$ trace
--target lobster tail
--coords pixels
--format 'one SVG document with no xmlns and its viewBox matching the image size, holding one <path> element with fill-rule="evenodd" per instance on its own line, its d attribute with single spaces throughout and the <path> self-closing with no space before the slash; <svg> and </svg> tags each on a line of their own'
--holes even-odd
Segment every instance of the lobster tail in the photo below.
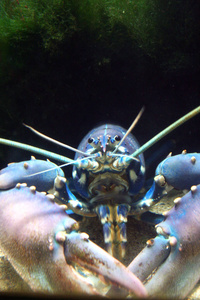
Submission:
<svg viewBox="0 0 200 300">
<path fill-rule="evenodd" d="M 101 205 L 97 207 L 97 213 L 103 226 L 104 241 L 106 245 L 106 250 L 113 256 L 120 260 L 124 259 L 125 253 L 125 247 L 127 240 L 127 234 L 126 230 L 127 216 L 129 209 L 130 208 L 126 205 L 122 204 L 118 205 Z"/>
</svg>

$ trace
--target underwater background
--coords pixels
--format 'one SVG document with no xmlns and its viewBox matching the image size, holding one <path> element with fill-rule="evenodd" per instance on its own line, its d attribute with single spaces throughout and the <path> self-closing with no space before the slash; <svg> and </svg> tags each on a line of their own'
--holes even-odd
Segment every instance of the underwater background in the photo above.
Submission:
<svg viewBox="0 0 200 300">
<path fill-rule="evenodd" d="M 189 0 L 180 1 L 156 0 L 53 0 L 1 0 L 0 5 L 0 136 L 6 138 L 34 145 L 72 158 L 75 154 L 39 138 L 21 124 L 25 123 L 49 136 L 72 146 L 77 147 L 83 137 L 94 127 L 104 123 L 113 123 L 128 128 L 141 108 L 145 105 L 145 112 L 133 132 L 141 145 L 173 122 L 200 104 L 200 2 Z M 163 159 L 171 149 L 175 154 L 187 148 L 188 152 L 200 152 L 199 138 L 200 134 L 200 114 L 177 129 L 145 153 L 147 157 L 171 140 L 170 146 L 159 155 L 155 164 Z M 29 159 L 31 153 L 0 145 L 0 166 L 5 167 L 8 162 Z"/>
</svg>

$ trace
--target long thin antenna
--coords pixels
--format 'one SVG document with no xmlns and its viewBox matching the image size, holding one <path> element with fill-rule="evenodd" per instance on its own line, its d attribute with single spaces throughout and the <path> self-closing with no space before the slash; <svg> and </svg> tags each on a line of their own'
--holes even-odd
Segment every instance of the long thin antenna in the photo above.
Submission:
<svg viewBox="0 0 200 300">
<path fill-rule="evenodd" d="M 187 121 L 192 118 L 199 113 L 200 113 L 200 106 L 199 106 L 193 110 L 179 119 L 169 126 L 159 133 L 146 143 L 138 149 L 132 154 L 129 156 L 133 157 L 137 157 L 137 156 L 145 151 L 165 136 L 181 125 L 185 123 Z"/>
<path fill-rule="evenodd" d="M 18 148 L 24 150 L 28 151 L 41 155 L 48 157 L 48 158 L 56 160 L 64 163 L 75 162 L 75 161 L 71 159 L 61 155 L 59 155 L 55 153 L 42 149 L 29 145 L 13 141 L 1 138 L 0 139 L 0 144 L 3 144 L 9 146 Z"/>
<path fill-rule="evenodd" d="M 145 108 L 144 105 L 140 111 L 131 125 L 124 135 L 120 142 L 117 145 L 115 149 L 112 153 L 115 153 L 125 139 L 128 135 L 133 129 L 138 122 L 144 111 Z"/>
<path fill-rule="evenodd" d="M 82 155 L 86 156 L 91 155 L 84 152 L 82 152 L 82 151 L 70 146 L 58 141 L 43 134 L 38 131 L 32 127 L 23 123 L 24 126 L 28 128 L 36 134 L 45 139 L 58 145 L 66 148 Z"/>
</svg>

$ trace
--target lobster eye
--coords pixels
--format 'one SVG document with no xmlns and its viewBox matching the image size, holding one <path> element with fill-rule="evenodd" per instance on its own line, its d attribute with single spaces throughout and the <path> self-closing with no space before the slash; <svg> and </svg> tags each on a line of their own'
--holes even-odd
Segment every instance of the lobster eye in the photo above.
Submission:
<svg viewBox="0 0 200 300">
<path fill-rule="evenodd" d="M 94 140 L 94 138 L 90 138 L 92 137 L 88 138 L 88 143 L 91 144 Z"/>
<path fill-rule="evenodd" d="M 115 141 L 120 141 L 121 139 L 122 138 L 118 135 L 117 135 L 114 137 Z"/>
</svg>

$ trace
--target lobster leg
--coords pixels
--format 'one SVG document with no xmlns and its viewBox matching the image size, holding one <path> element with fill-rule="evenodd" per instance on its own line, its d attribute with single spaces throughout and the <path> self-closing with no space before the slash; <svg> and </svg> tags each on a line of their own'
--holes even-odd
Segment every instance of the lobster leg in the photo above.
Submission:
<svg viewBox="0 0 200 300">
<path fill-rule="evenodd" d="M 36 192 L 35 186 L 28 188 L 19 184 L 13 189 L 8 191 L 0 192 L 0 246 L 3 251 L 14 268 L 31 288 L 33 291 L 58 294 L 75 293 L 104 294 L 101 284 L 99 285 L 100 278 L 103 277 L 105 282 L 103 287 L 106 289 L 113 283 L 128 290 L 132 290 L 138 296 L 146 296 L 145 290 L 141 282 L 128 270 L 118 261 L 96 245 L 89 241 L 87 234 L 77 233 L 77 224 L 75 220 L 71 219 L 61 207 L 53 201 L 52 197 Z M 96 273 L 96 281 L 92 280 Z M 93 275 L 88 275 L 88 272 Z"/>
</svg>

